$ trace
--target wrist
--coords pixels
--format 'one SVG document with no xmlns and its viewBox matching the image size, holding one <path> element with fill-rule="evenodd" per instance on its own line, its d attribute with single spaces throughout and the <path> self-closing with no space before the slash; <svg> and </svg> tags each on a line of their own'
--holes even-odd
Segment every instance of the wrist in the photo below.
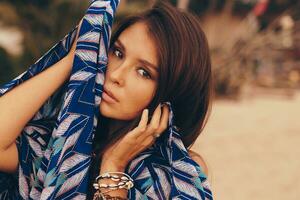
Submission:
<svg viewBox="0 0 300 200">
<path fill-rule="evenodd" d="M 122 164 L 117 164 L 111 161 L 103 161 L 105 162 L 101 163 L 100 174 L 107 172 L 124 172 L 125 170 L 125 166 L 121 165 Z"/>
<path fill-rule="evenodd" d="M 101 164 L 100 173 L 98 174 L 103 174 L 107 172 L 124 172 L 124 170 L 125 168 L 118 166 L 120 165 L 115 165 L 114 163 L 110 162 L 105 162 Z M 119 188 L 121 189 L 112 190 L 107 188 L 103 188 L 98 190 L 102 193 L 103 193 L 114 196 L 123 197 L 121 198 L 126 198 L 127 196 L 128 190 L 124 188 Z M 98 179 L 98 184 L 108 184 L 106 185 L 112 184 L 116 184 L 116 182 L 110 179 L 100 179 L 99 181 Z"/>
</svg>

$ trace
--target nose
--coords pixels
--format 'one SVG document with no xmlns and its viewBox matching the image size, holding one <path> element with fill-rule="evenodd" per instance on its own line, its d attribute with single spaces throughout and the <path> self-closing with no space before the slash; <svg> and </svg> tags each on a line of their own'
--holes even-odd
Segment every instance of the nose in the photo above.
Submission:
<svg viewBox="0 0 300 200">
<path fill-rule="evenodd" d="M 123 86 L 125 83 L 125 79 L 127 74 L 128 68 L 129 67 L 127 67 L 129 63 L 123 62 L 121 63 L 114 63 L 113 66 L 108 65 L 107 71 L 108 79 L 114 83 L 120 86 Z"/>
</svg>

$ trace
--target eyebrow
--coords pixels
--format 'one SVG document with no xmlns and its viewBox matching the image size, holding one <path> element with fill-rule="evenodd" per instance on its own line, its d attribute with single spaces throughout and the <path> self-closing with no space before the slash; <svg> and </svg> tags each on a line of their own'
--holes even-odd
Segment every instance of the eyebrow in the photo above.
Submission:
<svg viewBox="0 0 300 200">
<path fill-rule="evenodd" d="M 139 62 L 145 65 L 147 65 L 152 68 L 156 71 L 158 71 L 158 69 L 155 65 L 151 63 L 146 60 L 140 59 L 138 59 Z M 126 53 L 126 51 L 125 47 L 122 42 L 118 39 L 114 42 L 116 43 L 120 46 L 122 50 Z"/>
</svg>

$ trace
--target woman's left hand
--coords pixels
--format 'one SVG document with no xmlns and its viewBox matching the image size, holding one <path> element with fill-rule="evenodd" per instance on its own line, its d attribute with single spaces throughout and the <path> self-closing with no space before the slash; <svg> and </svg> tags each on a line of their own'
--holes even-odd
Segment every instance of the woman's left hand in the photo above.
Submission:
<svg viewBox="0 0 300 200">
<path fill-rule="evenodd" d="M 125 135 L 115 143 L 108 148 L 103 154 L 101 168 L 108 169 L 114 168 L 120 170 L 124 170 L 129 161 L 131 160 L 138 154 L 155 143 L 156 138 L 168 127 L 168 122 L 169 110 L 167 105 L 161 106 L 159 105 L 154 112 L 150 123 L 148 123 L 148 109 L 144 109 L 142 114 L 141 119 L 137 127 L 132 130 Z"/>
</svg>

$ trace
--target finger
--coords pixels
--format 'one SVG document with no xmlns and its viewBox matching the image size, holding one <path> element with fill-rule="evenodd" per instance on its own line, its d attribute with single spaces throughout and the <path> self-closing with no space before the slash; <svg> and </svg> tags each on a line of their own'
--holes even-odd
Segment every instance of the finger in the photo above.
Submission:
<svg viewBox="0 0 300 200">
<path fill-rule="evenodd" d="M 165 105 L 164 104 L 162 111 L 162 116 L 160 122 L 159 128 L 157 129 L 157 133 L 161 134 L 164 130 L 166 130 L 168 126 L 169 116 L 169 107 Z"/>
<path fill-rule="evenodd" d="M 150 134 L 154 134 L 158 128 L 159 126 L 161 115 L 161 104 L 159 104 L 157 108 L 156 108 L 154 112 L 151 120 L 150 123 L 147 128 L 147 132 L 148 134 L 146 135 Z"/>
<path fill-rule="evenodd" d="M 137 127 L 132 130 L 132 131 L 127 134 L 128 135 L 132 136 L 132 137 L 136 138 L 141 134 L 145 132 L 147 127 L 148 121 L 149 110 L 148 109 L 144 109 L 142 113 L 141 119 Z"/>
<path fill-rule="evenodd" d="M 141 119 L 138 125 L 139 130 L 141 131 L 145 131 L 147 126 L 148 120 L 149 111 L 148 109 L 144 109 L 142 114 Z"/>
</svg>

